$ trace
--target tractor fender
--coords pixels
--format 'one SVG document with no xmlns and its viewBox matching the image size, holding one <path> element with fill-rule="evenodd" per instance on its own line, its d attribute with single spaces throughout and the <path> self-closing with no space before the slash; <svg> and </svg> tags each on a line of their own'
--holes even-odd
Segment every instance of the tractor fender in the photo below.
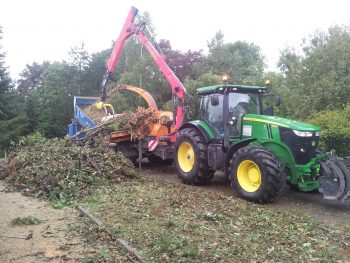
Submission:
<svg viewBox="0 0 350 263">
<path fill-rule="evenodd" d="M 181 126 L 179 130 L 182 130 L 188 128 L 193 128 L 199 131 L 203 137 L 204 137 L 207 144 L 213 139 L 205 129 L 205 128 L 198 123 L 196 122 L 189 122 Z"/>
<path fill-rule="evenodd" d="M 224 170 L 225 176 L 228 180 L 229 179 L 230 173 L 229 167 L 230 165 L 230 161 L 234 153 L 239 149 L 248 145 L 253 142 L 257 140 L 256 138 L 248 138 L 250 139 L 245 139 L 236 143 L 232 145 L 231 145 L 226 154 L 225 159 Z"/>
<path fill-rule="evenodd" d="M 280 160 L 283 164 L 291 170 L 292 174 L 296 173 L 296 164 L 295 160 L 291 151 L 287 146 L 282 143 L 278 143 L 273 141 L 264 141 L 259 143 L 264 147 L 268 149 L 276 155 Z"/>
</svg>

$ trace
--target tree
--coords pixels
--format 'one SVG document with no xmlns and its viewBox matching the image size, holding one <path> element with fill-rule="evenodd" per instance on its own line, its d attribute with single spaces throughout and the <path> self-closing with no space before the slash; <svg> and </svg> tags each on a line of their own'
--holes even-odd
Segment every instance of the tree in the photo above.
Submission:
<svg viewBox="0 0 350 263">
<path fill-rule="evenodd" d="M 211 52 L 216 49 L 221 48 L 223 47 L 224 43 L 224 35 L 222 31 L 217 31 L 214 37 L 214 38 L 209 41 L 207 41 L 207 45 L 209 49 L 210 53 Z"/>
<path fill-rule="evenodd" d="M 110 48 L 105 50 L 98 52 L 92 54 L 91 57 L 88 68 L 87 68 L 85 76 L 84 75 L 83 92 L 84 96 L 100 96 L 100 90 L 99 90 L 102 80 L 107 68 L 106 65 L 108 58 L 112 52 L 112 48 Z M 118 67 L 117 71 L 120 75 Z M 114 76 L 117 74 L 115 72 Z"/>
<path fill-rule="evenodd" d="M 22 105 L 21 104 L 16 92 L 13 88 L 13 84 L 8 72 L 7 68 L 5 66 L 5 54 L 2 50 L 2 46 L 0 43 L 0 156 L 3 156 L 8 148 L 11 142 L 17 140 L 21 135 L 26 134 L 27 130 L 27 120 L 25 115 L 20 112 L 21 107 L 18 105 Z M 2 38 L 2 29 L 0 26 L 0 41 Z"/>
<path fill-rule="evenodd" d="M 91 60 L 91 56 L 90 55 L 85 49 L 85 44 L 83 43 L 82 42 L 80 46 L 78 46 L 72 47 L 69 53 L 70 57 L 70 64 L 71 66 L 74 71 L 75 83 L 76 81 L 75 87 L 76 91 L 75 92 L 76 95 L 80 96 L 82 95 L 83 87 L 84 80 Z"/>
<path fill-rule="evenodd" d="M 317 32 L 303 44 L 303 52 L 300 56 L 292 49 L 287 49 L 282 52 L 279 63 L 279 67 L 286 78 L 286 83 L 292 95 L 290 98 L 294 105 L 293 113 L 296 117 L 305 119 L 309 117 L 311 112 L 317 112 L 325 109 L 334 110 L 343 108 L 350 98 L 350 91 L 349 87 L 350 81 L 350 28 L 345 26 L 342 27 L 336 26 L 329 29 L 328 32 Z"/>
<path fill-rule="evenodd" d="M 66 134 L 66 125 L 69 124 L 73 113 L 73 97 L 75 94 L 75 85 L 74 72 L 71 66 L 64 62 L 59 63 L 57 62 L 51 64 L 45 72 L 44 77 L 44 85 L 40 93 L 33 94 L 38 105 L 37 113 L 38 115 L 38 119 L 37 130 L 49 138 L 54 137 L 60 137 Z"/>
<path fill-rule="evenodd" d="M 160 39 L 159 46 L 163 53 L 166 59 L 166 61 L 169 66 L 173 71 L 180 81 L 183 82 L 188 78 L 190 79 L 194 79 L 199 77 L 198 66 L 199 64 L 203 63 L 205 59 L 203 55 L 201 50 L 199 51 L 193 51 L 189 50 L 184 53 L 178 50 L 173 50 L 169 40 Z"/>
<path fill-rule="evenodd" d="M 208 59 L 208 64 L 211 71 L 218 75 L 222 75 L 225 73 L 230 74 L 230 83 L 248 84 L 255 85 L 263 80 L 264 60 L 259 47 L 252 43 L 248 43 L 243 41 L 237 41 L 233 43 L 223 43 L 223 34 L 219 31 L 211 42 L 208 43 L 209 50 Z"/>
<path fill-rule="evenodd" d="M 14 112 L 11 112 L 10 108 L 12 108 L 9 102 L 9 97 L 11 97 L 12 96 L 8 93 L 11 93 L 11 89 L 13 88 L 12 81 L 10 77 L 6 66 L 5 65 L 5 52 L 2 51 L 3 46 L 0 43 L 0 120 L 7 120 L 13 117 L 14 117 Z M 2 27 L 0 27 L 0 40 L 2 40 Z"/>
<path fill-rule="evenodd" d="M 216 85 L 221 82 L 221 76 L 219 75 L 213 74 L 212 72 L 208 72 L 203 74 L 196 79 L 195 80 L 191 79 L 187 79 L 184 84 L 187 90 L 194 99 L 191 106 L 190 105 L 189 117 L 193 119 L 197 119 L 199 116 L 198 117 L 199 105 L 199 99 L 196 92 L 197 88 L 205 87 L 209 86 Z"/>
<path fill-rule="evenodd" d="M 38 62 L 33 62 L 31 65 L 27 64 L 24 70 L 19 74 L 20 78 L 17 82 L 17 90 L 19 94 L 20 95 L 24 97 L 28 95 L 32 90 L 38 90 L 42 88 L 43 86 L 43 75 L 45 70 L 49 67 L 50 63 L 51 62 L 45 61 L 41 64 L 37 63 Z"/>
</svg>

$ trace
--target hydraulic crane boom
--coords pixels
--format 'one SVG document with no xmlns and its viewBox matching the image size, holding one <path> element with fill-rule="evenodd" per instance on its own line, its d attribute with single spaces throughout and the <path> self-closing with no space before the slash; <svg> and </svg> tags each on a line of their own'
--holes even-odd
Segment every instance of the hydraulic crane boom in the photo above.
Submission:
<svg viewBox="0 0 350 263">
<path fill-rule="evenodd" d="M 138 25 L 134 24 L 134 21 L 138 11 L 135 7 L 131 7 L 131 9 L 125 21 L 119 36 L 115 44 L 111 55 L 107 63 L 107 70 L 104 76 L 103 80 L 101 84 L 101 100 L 104 101 L 107 97 L 106 84 L 110 76 L 114 71 L 119 58 L 123 48 L 126 40 L 132 35 L 136 35 L 149 52 L 152 57 L 159 68 L 171 86 L 172 93 L 173 97 L 173 101 L 177 98 L 178 103 L 173 102 L 173 112 L 174 116 L 173 125 L 177 131 L 182 124 L 184 115 L 184 98 L 187 93 L 185 88 L 175 75 L 173 71 L 169 67 L 166 62 L 164 58 L 152 44 L 148 39 L 142 32 L 145 26 L 143 23 Z"/>
</svg>

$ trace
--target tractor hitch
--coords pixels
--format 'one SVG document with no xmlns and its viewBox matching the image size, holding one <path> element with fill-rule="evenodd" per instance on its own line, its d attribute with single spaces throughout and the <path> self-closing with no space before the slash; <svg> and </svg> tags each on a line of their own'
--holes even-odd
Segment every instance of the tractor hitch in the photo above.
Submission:
<svg viewBox="0 0 350 263">
<path fill-rule="evenodd" d="M 320 184 L 319 192 L 323 194 L 323 198 L 327 200 L 337 200 L 344 201 L 350 198 L 350 157 L 344 158 L 338 157 L 333 151 L 332 153 L 325 158 L 325 159 L 320 161 L 320 166 L 321 166 L 319 178 Z"/>
</svg>

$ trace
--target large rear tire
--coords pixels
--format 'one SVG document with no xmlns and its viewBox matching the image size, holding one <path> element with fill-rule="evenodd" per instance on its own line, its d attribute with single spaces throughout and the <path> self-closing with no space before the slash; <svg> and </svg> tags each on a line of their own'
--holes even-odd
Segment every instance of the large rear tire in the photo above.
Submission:
<svg viewBox="0 0 350 263">
<path fill-rule="evenodd" d="M 267 203 L 271 202 L 280 195 L 281 195 L 285 188 L 286 178 L 284 167 L 275 155 L 265 148 L 257 147 L 247 146 L 239 149 L 232 157 L 233 165 L 231 173 L 231 186 L 236 189 L 239 196 L 250 201 L 261 203 Z"/>
<path fill-rule="evenodd" d="M 214 171 L 209 170 L 207 155 L 207 145 L 205 140 L 201 134 L 197 129 L 191 128 L 187 128 L 180 131 L 178 136 L 176 140 L 175 151 L 175 156 L 174 160 L 175 166 L 177 170 L 179 178 L 186 184 L 197 185 L 201 185 L 209 183 L 212 179 L 214 175 Z"/>
</svg>

